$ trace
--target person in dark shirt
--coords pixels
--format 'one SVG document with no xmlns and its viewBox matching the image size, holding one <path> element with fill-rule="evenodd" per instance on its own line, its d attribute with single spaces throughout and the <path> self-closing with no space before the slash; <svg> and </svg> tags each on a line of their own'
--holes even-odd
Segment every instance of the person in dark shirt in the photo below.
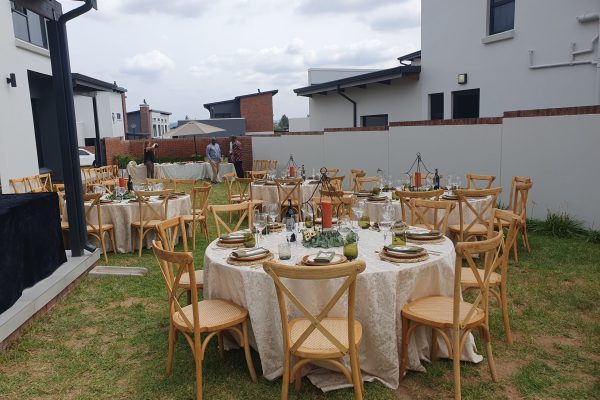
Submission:
<svg viewBox="0 0 600 400">
<path fill-rule="evenodd" d="M 154 170 L 155 154 L 155 150 L 158 146 L 157 142 L 151 145 L 149 141 L 144 141 L 144 163 L 146 167 L 147 171 L 147 178 L 154 178 Z"/>
<path fill-rule="evenodd" d="M 232 150 L 230 156 L 231 161 L 234 165 L 236 173 L 239 178 L 244 178 L 244 172 L 242 164 L 242 147 L 241 143 L 236 136 L 231 136 Z"/>
</svg>

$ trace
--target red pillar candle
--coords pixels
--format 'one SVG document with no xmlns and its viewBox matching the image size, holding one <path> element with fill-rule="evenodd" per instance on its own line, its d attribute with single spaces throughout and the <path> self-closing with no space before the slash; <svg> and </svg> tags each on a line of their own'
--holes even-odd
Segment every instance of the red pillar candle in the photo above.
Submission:
<svg viewBox="0 0 600 400">
<path fill-rule="evenodd" d="M 289 176 L 293 178 L 294 176 L 295 178 L 295 170 L 294 166 L 290 166 L 289 169 Z"/>
<path fill-rule="evenodd" d="M 119 186 L 123 188 L 127 187 L 126 186 L 126 183 L 124 178 L 120 177 L 119 180 Z"/>
<path fill-rule="evenodd" d="M 421 172 L 418 171 L 414 173 L 414 183 L 416 188 L 420 188 L 421 186 Z"/>
<path fill-rule="evenodd" d="M 321 204 L 322 218 L 322 228 L 325 229 L 331 229 L 332 227 L 332 204 L 331 202 L 327 200 L 323 200 Z"/>
</svg>

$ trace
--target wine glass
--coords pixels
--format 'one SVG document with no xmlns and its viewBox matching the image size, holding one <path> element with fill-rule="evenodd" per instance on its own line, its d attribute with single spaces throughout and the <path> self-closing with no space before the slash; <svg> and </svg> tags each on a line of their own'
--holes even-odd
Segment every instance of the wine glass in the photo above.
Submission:
<svg viewBox="0 0 600 400">
<path fill-rule="evenodd" d="M 394 210 L 391 204 L 386 204 L 383 208 L 379 225 L 382 230 L 384 234 L 384 245 L 387 244 L 387 237 L 392 227 L 394 220 Z"/>
<path fill-rule="evenodd" d="M 259 213 L 259 220 L 258 218 L 259 223 L 258 227 L 260 234 L 261 236 L 263 231 L 267 226 L 267 214 L 265 213 Z"/>
<path fill-rule="evenodd" d="M 258 248 L 259 239 L 259 235 L 262 230 L 261 227 L 260 229 L 262 223 L 261 220 L 261 215 L 260 211 L 261 210 L 255 209 L 253 213 L 253 226 L 255 230 L 256 234 L 256 244 Z"/>
<path fill-rule="evenodd" d="M 273 203 L 270 203 L 266 205 L 265 209 L 269 218 L 270 218 L 272 226 L 273 225 L 274 225 L 278 215 L 278 209 L 277 204 Z"/>
<path fill-rule="evenodd" d="M 118 186 L 115 187 L 116 196 L 119 202 L 121 202 L 123 201 L 123 197 L 125 193 L 125 188 Z"/>
<path fill-rule="evenodd" d="M 446 179 L 446 188 L 448 192 L 448 194 L 450 194 L 453 187 L 453 176 L 449 174 Z"/>
<path fill-rule="evenodd" d="M 460 189 L 462 186 L 462 179 L 459 175 L 458 177 L 457 175 L 455 183 L 456 187 L 456 189 Z"/>
</svg>

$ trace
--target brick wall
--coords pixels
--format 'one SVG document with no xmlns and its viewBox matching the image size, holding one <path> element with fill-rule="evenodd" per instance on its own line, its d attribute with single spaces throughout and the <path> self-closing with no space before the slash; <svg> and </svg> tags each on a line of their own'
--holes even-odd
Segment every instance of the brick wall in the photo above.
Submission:
<svg viewBox="0 0 600 400">
<path fill-rule="evenodd" d="M 121 94 L 122 106 L 122 115 L 124 127 L 124 132 L 128 132 L 129 131 L 128 124 L 127 114 L 126 99 L 127 97 L 125 93 L 123 93 Z"/>
<path fill-rule="evenodd" d="M 159 146 L 156 151 L 157 158 L 165 157 L 169 158 L 182 157 L 189 157 L 195 154 L 193 138 L 178 138 L 176 139 L 169 139 L 151 140 L 152 143 L 158 143 Z M 106 138 L 105 142 L 107 162 L 112 163 L 115 155 L 124 155 L 128 154 L 138 158 L 143 158 L 143 152 L 144 140 L 124 140 L 117 138 Z M 242 136 L 238 138 L 242 144 L 242 149 L 243 165 L 245 170 L 251 170 L 253 161 L 252 154 L 252 141 L 251 137 Z M 205 156 L 207 146 L 210 142 L 210 137 L 206 138 L 196 138 L 196 147 L 198 155 Z M 217 142 L 221 148 L 222 155 L 226 156 L 229 151 L 229 138 L 217 138 Z"/>
<path fill-rule="evenodd" d="M 149 105 L 145 104 L 141 104 L 143 105 L 140 105 L 140 133 L 152 133 L 152 123 L 150 110 Z"/>
<path fill-rule="evenodd" d="M 240 113 L 242 118 L 245 118 L 246 122 L 246 132 L 269 132 L 273 131 L 273 114 L 272 93 L 265 93 L 263 94 L 240 98 Z"/>
</svg>

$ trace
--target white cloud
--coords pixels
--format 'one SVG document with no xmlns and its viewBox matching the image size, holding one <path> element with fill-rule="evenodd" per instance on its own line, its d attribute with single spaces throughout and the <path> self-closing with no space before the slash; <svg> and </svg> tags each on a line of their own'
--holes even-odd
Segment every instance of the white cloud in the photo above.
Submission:
<svg viewBox="0 0 600 400">
<path fill-rule="evenodd" d="M 349 13 L 369 11 L 391 4 L 396 4 L 404 2 L 408 0 L 336 0 L 298 0 L 297 9 L 304 14 L 318 14 L 341 13 Z"/>
<path fill-rule="evenodd" d="M 186 18 L 194 18 L 203 14 L 212 2 L 208 0 L 128 0 L 122 2 L 120 7 L 121 11 L 130 14 L 148 14 L 155 13 L 165 15 L 169 15 Z"/>
<path fill-rule="evenodd" d="M 150 77 L 156 77 L 168 70 L 171 70 L 175 68 L 175 62 L 165 54 L 156 49 L 148 52 L 138 54 L 126 59 L 122 71 L 129 74 Z"/>
</svg>

